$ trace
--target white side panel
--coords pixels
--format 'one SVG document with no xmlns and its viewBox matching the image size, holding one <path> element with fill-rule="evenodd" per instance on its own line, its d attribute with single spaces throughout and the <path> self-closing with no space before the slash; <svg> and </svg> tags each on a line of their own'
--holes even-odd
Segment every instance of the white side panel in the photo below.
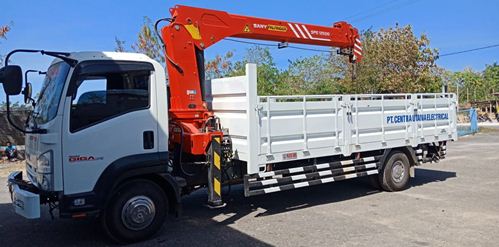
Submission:
<svg viewBox="0 0 499 247">
<path fill-rule="evenodd" d="M 339 149 L 340 146 L 344 144 L 343 129 L 344 124 L 343 113 L 339 100 L 342 96 L 317 96 L 313 98 L 310 96 L 293 96 L 279 97 L 273 96 L 263 97 L 259 97 L 259 102 L 261 110 L 261 127 L 259 132 L 261 139 L 260 154 L 267 154 L 296 151 L 307 153 L 310 149 L 321 148 Z"/>
<path fill-rule="evenodd" d="M 232 140 L 234 153 L 236 159 L 247 161 L 249 173 L 257 173 L 259 168 L 257 158 L 259 142 L 258 137 L 258 121 L 256 105 L 257 91 L 257 76 L 255 64 L 246 64 L 246 75 L 244 76 L 216 79 L 211 80 L 211 96 L 206 100 L 211 103 L 211 107 L 217 117 L 221 120 L 222 128 L 227 129 Z"/>
</svg>

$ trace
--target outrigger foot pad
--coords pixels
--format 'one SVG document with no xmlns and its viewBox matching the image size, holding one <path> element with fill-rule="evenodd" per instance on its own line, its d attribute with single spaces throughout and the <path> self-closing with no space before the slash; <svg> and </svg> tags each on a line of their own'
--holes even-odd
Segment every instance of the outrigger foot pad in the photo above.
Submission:
<svg viewBox="0 0 499 247">
<path fill-rule="evenodd" d="M 228 204 L 224 203 L 207 203 L 206 206 L 211 209 L 216 209 L 223 208 Z"/>
</svg>

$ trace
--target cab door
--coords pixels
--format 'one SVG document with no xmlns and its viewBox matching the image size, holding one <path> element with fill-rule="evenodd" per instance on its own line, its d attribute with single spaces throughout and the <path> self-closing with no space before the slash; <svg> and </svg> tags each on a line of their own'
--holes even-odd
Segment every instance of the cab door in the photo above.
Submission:
<svg viewBox="0 0 499 247">
<path fill-rule="evenodd" d="M 144 62 L 104 60 L 100 61 L 85 61 L 78 65 L 69 83 L 65 101 L 64 119 L 62 140 L 63 146 L 63 170 L 64 194 L 72 194 L 92 191 L 99 177 L 108 166 L 118 160 L 133 156 L 135 158 L 152 153 L 158 152 L 157 137 L 158 126 L 156 120 L 157 113 L 155 92 L 154 73 L 154 68 L 152 64 Z"/>
</svg>

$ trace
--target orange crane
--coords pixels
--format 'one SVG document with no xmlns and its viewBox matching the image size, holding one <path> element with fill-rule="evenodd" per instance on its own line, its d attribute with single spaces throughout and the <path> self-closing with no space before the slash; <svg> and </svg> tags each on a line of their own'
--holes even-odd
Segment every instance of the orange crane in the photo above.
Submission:
<svg viewBox="0 0 499 247">
<path fill-rule="evenodd" d="M 203 127 L 213 117 L 213 113 L 208 109 L 203 96 L 204 70 L 204 50 L 227 37 L 274 41 L 284 43 L 294 43 L 334 47 L 340 48 L 339 53 L 349 56 L 351 63 L 362 61 L 362 48 L 358 30 L 346 22 L 336 22 L 330 27 L 267 19 L 231 14 L 221 11 L 177 5 L 170 9 L 171 15 L 170 24 L 164 27 L 161 32 L 162 39 L 166 47 L 166 56 L 170 90 L 170 118 L 172 123 L 182 128 L 182 137 L 173 139 L 175 143 L 183 143 L 183 152 L 195 155 L 205 155 L 213 136 L 222 136 L 221 132 L 207 130 Z"/>
</svg>

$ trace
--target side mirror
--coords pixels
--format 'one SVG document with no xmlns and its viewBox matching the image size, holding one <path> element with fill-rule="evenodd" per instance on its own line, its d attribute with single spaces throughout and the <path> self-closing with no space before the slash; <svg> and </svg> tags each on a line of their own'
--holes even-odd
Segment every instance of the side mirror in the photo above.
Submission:
<svg viewBox="0 0 499 247">
<path fill-rule="evenodd" d="M 0 69 L 0 83 L 2 83 L 6 95 L 18 95 L 21 93 L 22 87 L 22 70 L 20 66 L 14 65 L 9 65 Z"/>
<path fill-rule="evenodd" d="M 33 102 L 32 95 L 32 84 L 28 82 L 27 81 L 24 90 L 22 92 L 24 96 L 24 100 L 25 104 L 29 104 L 29 103 Z"/>
</svg>

